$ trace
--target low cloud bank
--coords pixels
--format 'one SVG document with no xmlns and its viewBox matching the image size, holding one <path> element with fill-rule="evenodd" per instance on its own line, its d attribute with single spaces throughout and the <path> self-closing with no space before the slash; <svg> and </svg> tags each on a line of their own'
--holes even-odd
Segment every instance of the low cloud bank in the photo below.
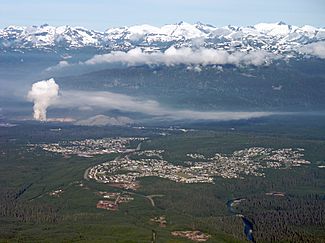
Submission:
<svg viewBox="0 0 325 243">
<path fill-rule="evenodd" d="M 122 126 L 132 124 L 135 122 L 133 120 L 129 118 L 124 116 L 112 117 L 104 115 L 97 115 L 95 116 L 94 116 L 84 120 L 80 120 L 76 122 L 75 121 L 75 125 L 89 126 L 108 126 L 106 125 L 115 126 Z"/>
<path fill-rule="evenodd" d="M 159 65 L 163 64 L 168 66 L 181 64 L 190 65 L 220 65 L 224 64 L 245 65 L 253 65 L 257 66 L 270 63 L 274 56 L 273 54 L 262 50 L 258 51 L 244 52 L 240 52 L 228 53 L 227 51 L 204 48 L 194 49 L 186 47 L 177 49 L 174 47 L 170 47 L 164 52 L 145 52 L 140 48 L 136 48 L 126 52 L 118 51 L 107 54 L 97 55 L 83 63 L 87 65 L 93 65 L 107 63 L 121 63 L 129 66 L 144 65 L 142 64 L 153 65 Z"/>
<path fill-rule="evenodd" d="M 183 64 L 184 65 L 200 65 L 204 66 L 209 65 L 221 65 L 230 64 L 238 66 L 243 65 L 252 65 L 256 66 L 272 64 L 272 60 L 279 59 L 280 56 L 263 50 L 244 52 L 237 51 L 232 53 L 230 53 L 224 50 L 220 50 L 205 48 L 194 49 L 186 47 L 176 49 L 176 48 L 172 46 L 163 52 L 159 51 L 155 51 L 151 52 L 145 51 L 138 47 L 125 52 L 121 51 L 114 51 L 110 53 L 101 55 L 97 55 L 83 62 L 80 62 L 76 64 L 69 63 L 65 60 L 54 66 L 47 69 L 47 71 L 58 71 L 64 69 L 81 67 L 85 66 L 89 67 L 93 67 L 97 65 L 117 65 L 119 64 L 128 66 L 151 65 L 163 65 L 170 66 Z"/>
<path fill-rule="evenodd" d="M 55 108 L 68 108 L 77 109 L 81 111 L 86 110 L 88 111 L 97 110 L 107 111 L 112 110 L 119 110 L 125 112 L 133 112 L 145 114 L 160 119 L 167 119 L 180 120 L 184 119 L 197 120 L 232 120 L 247 119 L 266 116 L 274 114 L 269 112 L 228 112 L 206 111 L 196 111 L 188 109 L 175 109 L 163 106 L 158 101 L 147 99 L 143 99 L 126 95 L 109 92 L 83 91 L 74 90 L 66 91 L 61 91 L 59 96 L 59 86 L 54 79 L 50 79 L 34 83 L 27 96 L 29 100 L 34 102 L 34 117 L 36 120 L 45 121 L 46 119 L 47 108 L 51 106 Z M 96 123 L 129 122 L 124 119 L 115 121 L 106 117 L 100 116 L 90 120 L 86 120 L 81 123 L 84 124 Z"/>
<path fill-rule="evenodd" d="M 221 121 L 226 120 L 232 120 L 247 119 L 268 116 L 274 114 L 270 112 L 228 112 L 206 111 L 195 111 L 188 109 L 174 109 L 163 106 L 155 100 L 141 99 L 126 95 L 109 92 L 99 92 L 77 91 L 64 91 L 61 96 L 53 105 L 54 107 L 61 108 L 76 108 L 80 110 L 88 109 L 89 110 L 93 109 L 112 110 L 117 109 L 126 112 L 136 112 L 146 114 L 158 118 L 180 120 L 180 119 L 203 120 L 217 120 Z"/>
<path fill-rule="evenodd" d="M 61 91 L 60 99 L 57 99 L 53 106 L 59 108 L 77 108 L 80 110 L 92 110 L 96 108 L 99 108 L 103 110 L 113 110 L 115 109 L 123 111 L 127 111 L 138 112 L 148 114 L 153 114 L 160 109 L 160 105 L 157 101 L 145 99 L 141 99 L 122 94 L 115 93 L 106 91 L 103 92 L 99 91 L 86 91 L 71 90 L 67 91 Z"/>
<path fill-rule="evenodd" d="M 46 119 L 47 108 L 58 98 L 59 86 L 58 86 L 53 78 L 50 78 L 52 79 L 40 81 L 33 84 L 30 91 L 29 91 L 27 96 L 28 100 L 29 100 L 35 103 L 34 104 L 33 108 L 34 112 L 33 116 L 35 120 L 45 121 Z"/>
<path fill-rule="evenodd" d="M 300 48 L 300 50 L 302 53 L 318 57 L 319 58 L 325 59 L 325 41 L 321 41 L 323 42 L 320 42 L 308 44 Z"/>
</svg>

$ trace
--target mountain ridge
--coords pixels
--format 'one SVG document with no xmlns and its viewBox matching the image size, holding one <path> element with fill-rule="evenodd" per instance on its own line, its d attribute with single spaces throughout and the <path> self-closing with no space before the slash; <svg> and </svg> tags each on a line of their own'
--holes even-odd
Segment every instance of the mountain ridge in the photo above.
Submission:
<svg viewBox="0 0 325 243">
<path fill-rule="evenodd" d="M 255 50 L 264 50 L 278 54 L 294 52 L 299 53 L 299 48 L 311 44 L 325 41 L 325 28 L 319 28 L 307 25 L 300 27 L 283 23 L 285 22 L 269 23 L 260 23 L 253 26 L 241 27 L 228 25 L 223 27 L 216 27 L 212 25 L 198 22 L 194 24 L 190 24 L 185 22 L 180 22 L 176 24 L 169 24 L 159 27 L 145 24 L 125 27 L 110 28 L 103 32 L 91 30 L 81 27 L 62 26 L 56 27 L 45 24 L 40 26 L 9 26 L 0 30 L 0 50 L 17 49 L 41 49 L 54 50 L 59 48 L 70 49 L 76 49 L 89 47 L 111 51 L 127 51 L 136 47 L 140 47 L 147 51 L 165 50 L 173 45 L 177 48 L 184 47 L 196 48 L 201 47 L 224 50 L 229 52 L 236 51 L 242 51 L 247 52 Z"/>
</svg>

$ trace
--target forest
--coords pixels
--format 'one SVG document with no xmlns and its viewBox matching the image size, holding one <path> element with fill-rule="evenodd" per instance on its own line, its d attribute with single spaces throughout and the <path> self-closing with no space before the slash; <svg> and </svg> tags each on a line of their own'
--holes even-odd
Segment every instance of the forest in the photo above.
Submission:
<svg viewBox="0 0 325 243">
<path fill-rule="evenodd" d="M 253 223 L 253 234 L 255 242 L 323 242 L 325 238 L 325 178 L 325 170 L 318 167 L 324 163 L 325 144 L 322 139 L 322 132 L 311 136 L 296 135 L 297 130 L 304 129 L 299 127 L 288 129 L 285 137 L 267 134 L 268 129 L 253 132 L 247 124 L 236 124 L 238 131 L 229 131 L 228 126 L 207 126 L 188 132 L 168 131 L 169 136 L 159 136 L 153 127 L 143 130 L 128 128 L 87 128 L 62 126 L 62 132 L 54 132 L 50 129 L 58 126 L 46 124 L 42 127 L 30 124 L 26 126 L 20 125 L 13 129 L 0 129 L 1 133 L 0 161 L 2 169 L 0 173 L 0 242 L 69 242 L 73 241 L 86 242 L 151 242 L 152 232 L 155 232 L 155 242 L 193 242 L 188 239 L 172 236 L 171 232 L 178 230 L 198 230 L 212 236 L 207 242 L 242 242 L 247 241 L 244 231 L 243 221 L 239 214 L 243 215 Z M 124 136 L 148 136 L 141 149 L 161 149 L 165 150 L 163 157 L 171 163 L 181 164 L 188 153 L 196 152 L 209 156 L 217 152 L 230 153 L 236 150 L 253 146 L 278 147 L 305 147 L 305 156 L 313 164 L 294 168 L 274 170 L 269 169 L 265 171 L 266 177 L 247 176 L 243 179 L 227 179 L 216 177 L 213 184 L 183 184 L 155 177 L 145 177 L 140 180 L 140 188 L 136 191 L 130 191 L 134 198 L 132 202 L 121 204 L 118 211 L 114 212 L 96 208 L 96 203 L 102 199 L 98 192 L 121 192 L 120 189 L 83 178 L 85 170 L 91 166 L 114 159 L 118 154 L 101 155 L 90 158 L 83 158 L 75 156 L 64 156 L 39 150 L 31 150 L 30 143 L 42 143 L 89 138 Z M 166 216 L 166 228 L 152 222 L 151 218 Z M 245 199 L 234 205 L 236 213 L 228 209 L 227 202 L 236 199 Z M 155 206 L 153 207 L 147 197 L 151 195 L 162 195 L 154 198 Z M 63 190 L 59 196 L 53 196 L 52 191 Z"/>
</svg>

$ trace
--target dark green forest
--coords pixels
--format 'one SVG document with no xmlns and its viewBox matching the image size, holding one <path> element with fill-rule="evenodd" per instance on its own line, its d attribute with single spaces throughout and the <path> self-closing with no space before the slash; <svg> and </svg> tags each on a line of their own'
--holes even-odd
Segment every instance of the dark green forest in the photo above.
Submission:
<svg viewBox="0 0 325 243">
<path fill-rule="evenodd" d="M 320 125 L 316 133 L 305 135 L 303 131 L 304 127 L 297 126 L 286 129 L 285 133 L 268 123 L 257 127 L 253 129 L 247 124 L 230 124 L 236 126 L 236 131 L 230 131 L 228 125 L 204 125 L 189 132 L 170 131 L 168 136 L 159 136 L 156 128 L 152 127 L 142 130 L 130 128 L 106 127 L 102 128 L 63 126 L 61 132 L 50 131 L 55 125 L 46 124 L 42 126 L 31 124 L 8 128 L 0 128 L 0 169 L 0 242 L 151 242 L 152 230 L 156 232 L 156 242 L 193 242 L 184 238 L 170 236 L 173 230 L 199 230 L 212 236 L 207 242 L 247 242 L 243 229 L 243 222 L 239 214 L 245 215 L 253 224 L 253 233 L 255 242 L 325 242 L 325 170 L 317 166 L 325 164 L 325 146 L 323 129 Z M 83 178 L 84 171 L 91 166 L 114 159 L 118 154 L 100 155 L 90 158 L 83 158 L 75 156 L 65 157 L 59 154 L 46 152 L 40 149 L 32 150 L 30 144 L 91 138 L 112 137 L 118 136 L 141 136 L 150 138 L 143 144 L 141 149 L 165 149 L 164 158 L 172 163 L 181 164 L 188 152 L 199 153 L 209 156 L 218 153 L 231 153 L 236 150 L 254 146 L 278 148 L 289 147 L 295 148 L 300 147 L 305 148 L 305 157 L 313 163 L 302 167 L 275 170 L 267 169 L 265 177 L 246 177 L 242 179 L 225 179 L 217 176 L 213 184 L 182 184 L 155 177 L 148 177 L 140 179 L 140 188 L 133 194 L 134 200 L 121 206 L 114 212 L 96 208 L 96 204 L 101 198 L 97 193 L 101 191 L 120 192 L 121 190 Z M 167 225 L 163 228 L 149 220 L 162 215 L 166 217 Z M 236 213 L 230 211 L 226 202 L 234 199 L 245 199 L 234 206 Z M 56 198 L 48 193 L 61 188 L 64 192 Z M 155 198 L 154 208 L 146 196 L 150 195 L 163 195 Z"/>
</svg>

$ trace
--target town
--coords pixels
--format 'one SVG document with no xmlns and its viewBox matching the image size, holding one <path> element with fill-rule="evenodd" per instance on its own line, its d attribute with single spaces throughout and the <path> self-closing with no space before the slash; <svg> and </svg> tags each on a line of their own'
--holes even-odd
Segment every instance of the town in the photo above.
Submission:
<svg viewBox="0 0 325 243">
<path fill-rule="evenodd" d="M 126 138 L 122 138 L 120 137 L 118 138 L 89 139 L 72 141 L 64 141 L 57 143 L 45 144 L 33 145 L 35 144 L 28 145 L 34 148 L 39 147 L 45 151 L 57 153 L 65 155 L 65 156 L 70 155 L 76 155 L 82 157 L 92 157 L 96 155 L 108 154 L 115 153 L 125 153 L 132 152 L 136 150 L 136 148 L 131 148 L 131 143 L 136 142 L 139 147 L 142 141 L 146 140 L 146 138 L 132 138 L 134 137 Z"/>
<path fill-rule="evenodd" d="M 215 177 L 244 179 L 247 176 L 265 176 L 265 169 L 289 168 L 311 163 L 304 159 L 304 148 L 287 148 L 277 149 L 258 147 L 247 148 L 242 150 L 235 151 L 231 154 L 223 154 L 217 153 L 211 157 L 206 156 L 202 154 L 190 153 L 186 153 L 187 160 L 183 161 L 183 165 L 176 165 L 168 161 L 163 158 L 165 151 L 160 149 L 152 150 L 141 150 L 141 144 L 148 138 L 138 137 L 90 139 L 75 141 L 65 141 L 57 143 L 34 145 L 30 146 L 34 148 L 40 147 L 44 151 L 63 154 L 64 156 L 75 155 L 85 157 L 92 157 L 96 155 L 109 154 L 113 153 L 120 154 L 114 160 L 105 162 L 86 169 L 85 178 L 108 184 L 117 188 L 135 190 L 139 188 L 138 178 L 153 176 L 168 179 L 180 183 L 214 183 Z"/>
<path fill-rule="evenodd" d="M 200 154 L 187 154 L 189 161 L 184 161 L 184 165 L 175 165 L 163 159 L 164 150 L 135 151 L 110 161 L 94 166 L 87 171 L 87 179 L 92 179 L 102 183 L 106 183 L 116 187 L 135 190 L 139 185 L 137 180 L 142 177 L 155 176 L 171 180 L 180 183 L 214 183 L 214 177 L 219 176 L 225 178 L 233 178 L 244 179 L 244 175 L 257 176 L 265 176 L 264 169 L 273 168 L 288 168 L 311 163 L 303 158 L 304 149 L 299 148 L 297 149 L 288 148 L 282 149 L 276 149 L 256 147 L 246 149 L 237 151 L 229 155 L 215 153 L 215 156 L 208 158 Z"/>
</svg>

